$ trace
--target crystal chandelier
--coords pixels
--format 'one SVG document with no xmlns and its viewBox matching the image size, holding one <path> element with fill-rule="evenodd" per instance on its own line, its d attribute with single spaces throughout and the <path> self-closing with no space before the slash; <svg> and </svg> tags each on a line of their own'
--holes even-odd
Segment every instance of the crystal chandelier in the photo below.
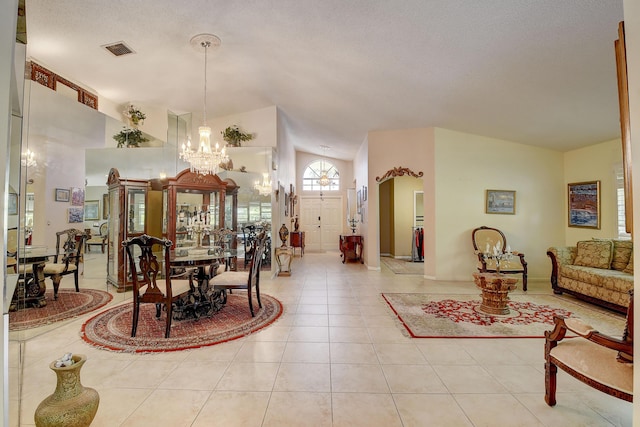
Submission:
<svg viewBox="0 0 640 427">
<path fill-rule="evenodd" d="M 28 148 L 26 152 L 22 154 L 21 163 L 22 166 L 28 168 L 37 166 L 37 163 L 35 159 L 35 153 L 29 149 Z"/>
<path fill-rule="evenodd" d="M 330 185 L 331 181 L 329 177 L 328 178 L 328 173 L 326 170 L 322 170 L 321 175 L 321 176 L 318 181 L 318 184 L 322 186 L 326 186 Z"/>
<path fill-rule="evenodd" d="M 260 195 L 266 196 L 272 193 L 272 184 L 269 172 L 262 173 L 263 177 L 262 182 L 258 181 L 255 182 L 254 189 L 257 190 Z M 265 150 L 265 163 L 267 171 L 269 170 L 268 161 L 268 156 Z"/>
<path fill-rule="evenodd" d="M 211 47 L 216 47 L 220 45 L 220 40 L 217 36 L 209 34 L 200 34 L 193 37 L 190 42 L 195 48 L 203 47 L 205 56 L 204 79 L 204 95 L 203 118 L 203 126 L 199 126 L 199 145 L 195 151 L 192 151 L 190 138 L 185 146 L 183 142 L 180 158 L 190 164 L 190 171 L 204 175 L 209 174 L 215 174 L 219 171 L 220 164 L 228 162 L 229 158 L 224 147 L 220 148 L 219 144 L 216 141 L 215 148 L 212 148 L 210 139 L 211 133 L 211 129 L 206 123 L 206 102 L 207 80 L 207 49 Z"/>
<path fill-rule="evenodd" d="M 270 195 L 272 191 L 272 185 L 271 180 L 269 176 L 269 173 L 263 173 L 263 179 L 261 184 L 260 181 L 256 181 L 255 186 L 254 184 L 254 189 L 256 189 L 260 195 L 265 196 Z"/>
</svg>

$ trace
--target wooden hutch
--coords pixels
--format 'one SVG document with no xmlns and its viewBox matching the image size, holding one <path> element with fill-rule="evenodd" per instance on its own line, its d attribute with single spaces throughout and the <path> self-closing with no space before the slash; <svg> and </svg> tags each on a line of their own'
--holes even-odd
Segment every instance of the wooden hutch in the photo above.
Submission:
<svg viewBox="0 0 640 427">
<path fill-rule="evenodd" d="M 237 196 L 239 188 L 233 180 L 229 179 L 223 181 L 216 175 L 203 175 L 191 172 L 187 169 L 172 178 L 150 180 L 121 178 L 117 169 L 111 168 L 107 182 L 109 193 L 109 220 L 107 254 L 107 283 L 113 285 L 119 293 L 131 289 L 132 283 L 128 276 L 122 242 L 132 237 L 144 234 L 166 238 L 173 242 L 173 247 L 192 244 L 186 226 L 196 213 L 205 217 L 212 230 L 224 228 L 232 230 L 237 229 Z M 227 249 L 236 250 L 236 238 L 231 238 Z"/>
</svg>

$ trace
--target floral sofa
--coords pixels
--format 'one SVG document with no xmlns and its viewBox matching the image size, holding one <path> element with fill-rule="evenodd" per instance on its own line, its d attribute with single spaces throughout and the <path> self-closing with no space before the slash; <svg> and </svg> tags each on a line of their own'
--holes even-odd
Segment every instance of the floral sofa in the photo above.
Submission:
<svg viewBox="0 0 640 427">
<path fill-rule="evenodd" d="M 559 294 L 565 292 L 587 301 L 621 312 L 626 313 L 629 302 L 629 290 L 633 288 L 633 243 L 628 240 L 606 239 L 592 239 L 594 240 L 577 242 L 576 246 L 558 247 L 550 247 L 546 253 L 550 257 L 552 264 L 551 282 L 554 293 Z"/>
</svg>

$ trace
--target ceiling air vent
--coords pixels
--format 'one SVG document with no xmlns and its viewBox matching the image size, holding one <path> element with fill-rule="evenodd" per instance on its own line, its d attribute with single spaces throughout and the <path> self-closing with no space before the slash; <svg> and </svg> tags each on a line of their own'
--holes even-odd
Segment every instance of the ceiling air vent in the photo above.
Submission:
<svg viewBox="0 0 640 427">
<path fill-rule="evenodd" d="M 104 48 L 110 52 L 115 56 L 121 56 L 133 53 L 135 53 L 134 51 L 123 42 L 117 42 L 115 43 L 114 43 L 102 46 Z"/>
</svg>

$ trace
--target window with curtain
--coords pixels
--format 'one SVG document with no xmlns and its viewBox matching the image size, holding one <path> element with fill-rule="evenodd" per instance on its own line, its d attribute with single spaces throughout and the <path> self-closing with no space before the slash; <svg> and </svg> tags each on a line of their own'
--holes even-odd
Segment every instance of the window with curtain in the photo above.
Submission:
<svg viewBox="0 0 640 427">
<path fill-rule="evenodd" d="M 313 162 L 304 170 L 302 182 L 303 191 L 338 191 L 340 188 L 340 181 L 339 172 L 333 164 L 326 160 L 322 159 Z"/>
</svg>

